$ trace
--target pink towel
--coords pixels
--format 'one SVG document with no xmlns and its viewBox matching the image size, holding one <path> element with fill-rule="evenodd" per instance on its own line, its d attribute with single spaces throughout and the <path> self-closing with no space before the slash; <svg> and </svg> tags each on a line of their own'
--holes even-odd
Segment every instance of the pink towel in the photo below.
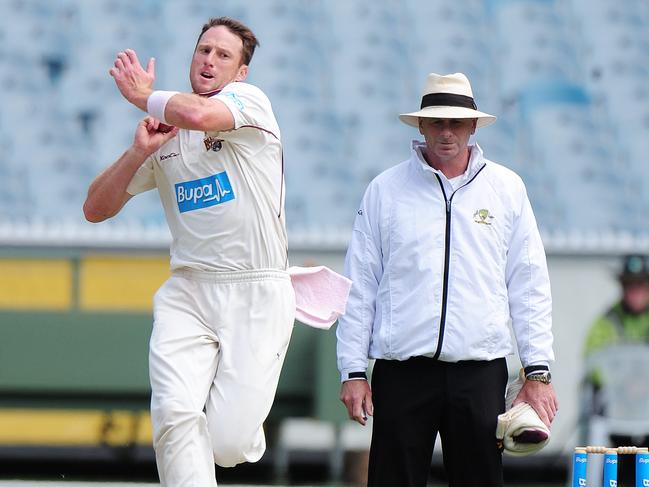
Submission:
<svg viewBox="0 0 649 487">
<path fill-rule="evenodd" d="M 347 301 L 352 281 L 324 266 L 316 266 L 314 267 L 290 267 L 288 270 L 296 296 L 296 319 L 302 323 L 319 329 L 329 329 L 333 324 L 345 311 Z"/>
</svg>

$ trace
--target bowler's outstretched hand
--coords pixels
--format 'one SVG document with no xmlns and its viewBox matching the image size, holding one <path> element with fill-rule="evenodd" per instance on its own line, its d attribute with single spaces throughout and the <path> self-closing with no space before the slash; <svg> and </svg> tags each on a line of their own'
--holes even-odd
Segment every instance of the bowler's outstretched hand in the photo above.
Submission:
<svg viewBox="0 0 649 487">
<path fill-rule="evenodd" d="M 125 99 L 144 111 L 147 111 L 147 99 L 152 92 L 155 79 L 155 58 L 150 58 L 145 71 L 133 49 L 127 49 L 118 53 L 113 67 L 109 70 L 109 74 L 113 77 L 118 88 Z"/>
</svg>

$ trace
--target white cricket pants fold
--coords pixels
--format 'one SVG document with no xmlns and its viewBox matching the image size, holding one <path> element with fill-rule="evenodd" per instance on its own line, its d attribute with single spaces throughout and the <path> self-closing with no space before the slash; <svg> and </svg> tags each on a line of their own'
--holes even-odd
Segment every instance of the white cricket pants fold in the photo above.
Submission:
<svg viewBox="0 0 649 487">
<path fill-rule="evenodd" d="M 244 462 L 254 462 L 260 459 L 266 448 L 263 425 L 272 405 L 293 326 L 295 310 L 295 297 L 288 273 L 273 270 L 214 273 L 184 270 L 175 272 L 156 293 L 154 300 L 154 324 L 150 342 L 149 365 L 152 391 L 151 410 L 154 447 L 162 487 L 205 487 L 216 486 L 214 463 L 228 467 Z"/>
</svg>

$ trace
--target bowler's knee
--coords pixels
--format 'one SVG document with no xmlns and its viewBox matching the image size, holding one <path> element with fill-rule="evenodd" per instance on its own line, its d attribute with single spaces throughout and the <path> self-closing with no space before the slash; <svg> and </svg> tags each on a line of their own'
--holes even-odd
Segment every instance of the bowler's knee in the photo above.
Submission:
<svg viewBox="0 0 649 487">
<path fill-rule="evenodd" d="M 265 451 L 266 447 L 264 434 L 261 430 L 253 435 L 246 434 L 239 430 L 239 435 L 234 431 L 222 431 L 220 432 L 212 430 L 211 435 L 214 460 L 217 465 L 224 467 L 233 467 L 240 463 L 249 462 L 255 462 L 259 460 Z"/>
<path fill-rule="evenodd" d="M 153 440 L 154 446 L 157 446 L 160 442 L 173 437 L 183 436 L 189 434 L 196 428 L 201 426 L 206 430 L 206 420 L 203 412 L 189 410 L 171 402 L 158 403 L 157 405 L 151 409 L 151 416 L 153 432 Z"/>
</svg>

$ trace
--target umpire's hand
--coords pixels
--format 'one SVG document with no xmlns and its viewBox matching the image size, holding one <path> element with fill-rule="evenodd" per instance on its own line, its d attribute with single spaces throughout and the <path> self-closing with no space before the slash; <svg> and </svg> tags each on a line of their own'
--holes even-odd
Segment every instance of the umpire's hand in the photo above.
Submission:
<svg viewBox="0 0 649 487">
<path fill-rule="evenodd" d="M 552 384 L 546 384 L 536 381 L 525 380 L 522 388 L 512 404 L 514 406 L 522 402 L 527 402 L 536 412 L 545 425 L 549 428 L 558 410 L 558 403 L 554 389 Z"/>
<path fill-rule="evenodd" d="M 356 421 L 362 425 L 366 424 L 368 416 L 373 416 L 373 410 L 372 393 L 368 381 L 364 379 L 358 380 L 349 380 L 342 383 L 340 399 L 345 405 L 348 412 L 349 418 Z"/>
</svg>

